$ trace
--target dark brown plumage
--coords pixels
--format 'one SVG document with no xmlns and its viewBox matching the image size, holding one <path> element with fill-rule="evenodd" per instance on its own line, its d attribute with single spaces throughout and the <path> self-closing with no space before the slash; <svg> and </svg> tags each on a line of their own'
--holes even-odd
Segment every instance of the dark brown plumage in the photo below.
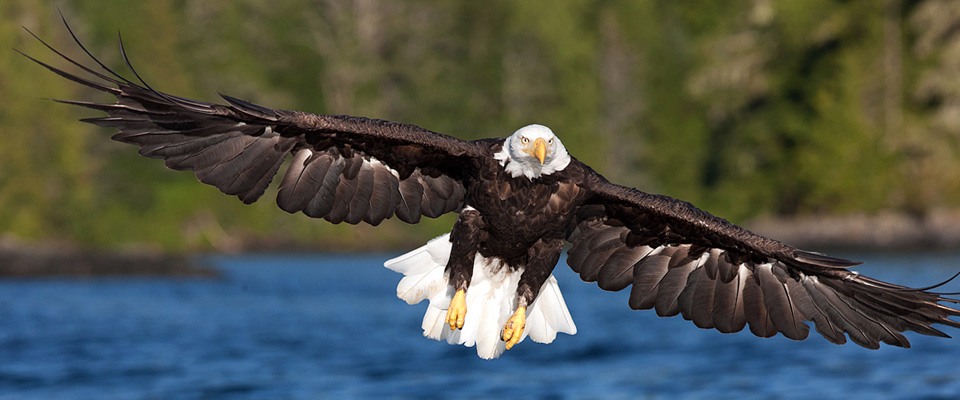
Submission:
<svg viewBox="0 0 960 400">
<path fill-rule="evenodd" d="M 513 161 L 496 158 L 507 152 L 505 139 L 465 141 L 410 125 L 373 119 L 269 109 L 224 95 L 225 105 L 196 101 L 169 95 L 122 78 L 91 56 L 104 73 L 83 65 L 46 46 L 96 79 L 90 80 L 27 57 L 67 79 L 117 96 L 116 104 L 58 100 L 62 102 L 106 112 L 108 116 L 84 119 L 92 124 L 120 129 L 113 139 L 139 146 L 140 155 L 161 159 L 172 169 L 193 171 L 199 180 L 249 204 L 260 198 L 289 155 L 293 160 L 280 182 L 277 204 L 283 210 L 339 223 L 376 225 L 394 216 L 408 224 L 454 211 L 461 214 L 453 230 L 450 260 L 446 267 L 452 288 L 469 289 L 476 255 L 501 261 L 504 268 L 523 271 L 516 288 L 516 306 L 532 305 L 559 259 L 564 242 L 572 244 L 567 262 L 582 279 L 614 292 L 630 287 L 629 307 L 654 310 L 659 316 L 681 315 L 699 327 L 734 333 L 747 327 L 759 337 L 781 334 L 797 341 L 807 337 L 809 320 L 826 339 L 842 345 L 848 337 L 862 347 L 877 348 L 880 342 L 907 348 L 910 343 L 900 332 L 913 331 L 927 335 L 948 336 L 931 325 L 960 326 L 948 317 L 960 315 L 958 310 L 939 303 L 958 301 L 927 289 L 913 289 L 874 280 L 847 269 L 857 263 L 799 250 L 783 243 L 756 235 L 680 200 L 613 184 L 575 159 L 554 172 L 530 177 L 510 172 L 504 166 Z"/>
</svg>

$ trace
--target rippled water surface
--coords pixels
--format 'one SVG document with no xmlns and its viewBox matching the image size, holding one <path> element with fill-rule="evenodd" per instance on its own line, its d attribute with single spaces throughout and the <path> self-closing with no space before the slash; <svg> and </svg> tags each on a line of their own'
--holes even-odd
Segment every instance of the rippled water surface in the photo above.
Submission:
<svg viewBox="0 0 960 400">
<path fill-rule="evenodd" d="M 220 399 L 405 398 L 712 398 L 762 399 L 853 398 L 960 399 L 960 339 L 939 339 L 908 333 L 914 348 L 907 350 L 885 346 L 879 351 L 831 344 L 812 332 L 809 340 L 797 343 L 781 336 L 762 340 L 744 332 L 728 335 L 698 328 L 680 318 L 659 318 L 651 311 L 629 311 L 625 293 L 609 293 L 581 281 L 562 263 L 555 272 L 580 333 L 574 336 L 560 335 L 553 344 L 543 345 L 527 340 L 495 361 L 479 360 L 472 348 L 456 347 L 423 338 L 419 327 L 425 304 L 410 306 L 395 297 L 395 286 L 401 276 L 383 268 L 381 262 L 394 255 L 263 255 L 213 258 L 225 277 L 218 280 L 147 278 L 0 280 L 0 399 Z M 918 286 L 942 281 L 960 268 L 960 254 L 867 256 L 844 254 L 868 262 L 858 270 L 877 278 Z M 960 283 L 944 288 L 960 292 Z"/>
</svg>

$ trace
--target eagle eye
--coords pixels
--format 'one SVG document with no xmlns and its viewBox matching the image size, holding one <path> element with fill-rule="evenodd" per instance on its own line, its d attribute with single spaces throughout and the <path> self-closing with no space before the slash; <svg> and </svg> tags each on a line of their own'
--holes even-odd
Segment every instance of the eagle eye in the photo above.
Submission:
<svg viewBox="0 0 960 400">
<path fill-rule="evenodd" d="M 548 140 L 548 145 L 552 146 L 554 142 L 554 139 L 552 138 Z"/>
<path fill-rule="evenodd" d="M 525 145 L 529 143 L 529 138 L 525 137 L 521 137 L 521 143 Z"/>
</svg>

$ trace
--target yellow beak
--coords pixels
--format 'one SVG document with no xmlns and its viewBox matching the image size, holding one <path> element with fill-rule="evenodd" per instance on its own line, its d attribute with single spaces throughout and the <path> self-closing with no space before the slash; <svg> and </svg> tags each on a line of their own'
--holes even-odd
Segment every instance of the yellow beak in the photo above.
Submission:
<svg viewBox="0 0 960 400">
<path fill-rule="evenodd" d="M 534 148 L 532 154 L 540 161 L 541 165 L 544 163 L 546 155 L 546 143 L 544 139 L 538 137 L 533 144 Z"/>
</svg>

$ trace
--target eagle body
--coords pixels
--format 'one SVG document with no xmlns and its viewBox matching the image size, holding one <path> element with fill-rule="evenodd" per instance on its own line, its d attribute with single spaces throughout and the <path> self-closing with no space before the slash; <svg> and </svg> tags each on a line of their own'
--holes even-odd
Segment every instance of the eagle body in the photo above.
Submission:
<svg viewBox="0 0 960 400">
<path fill-rule="evenodd" d="M 528 251 L 538 241 L 561 241 L 566 238 L 578 206 L 582 202 L 586 192 L 580 185 L 585 184 L 586 180 L 579 163 L 573 163 L 563 170 L 533 179 L 510 176 L 498 162 L 486 162 L 466 189 L 465 205 L 479 212 L 481 236 L 478 251 L 486 257 L 498 257 L 508 265 L 524 265 L 529 256 Z"/>
<path fill-rule="evenodd" d="M 933 323 L 959 329 L 957 299 L 933 290 L 944 283 L 924 288 L 910 288 L 873 279 L 848 269 L 858 263 L 807 251 L 753 233 L 677 199 L 612 183 L 572 156 L 551 129 L 531 124 L 504 138 L 466 141 L 407 124 L 367 118 L 272 109 L 222 94 L 224 105 L 188 99 L 157 91 L 143 81 L 120 51 L 139 84 L 107 68 L 76 41 L 95 65 L 91 68 L 40 42 L 82 72 L 72 73 L 23 55 L 64 78 L 117 97 L 114 103 L 56 100 L 108 114 L 83 121 L 118 130 L 112 139 L 137 146 L 141 155 L 162 160 L 170 169 L 192 171 L 198 180 L 250 204 L 262 196 L 276 175 L 281 174 L 276 200 L 280 209 L 337 223 L 377 225 L 392 217 L 411 224 L 448 213 L 459 213 L 451 232 L 384 264 L 404 275 L 397 288 L 397 296 L 411 304 L 428 300 L 422 326 L 426 337 L 474 347 L 482 358 L 495 358 L 527 337 L 548 344 L 560 333 L 574 334 L 577 330 L 552 274 L 567 244 L 567 265 L 584 280 L 609 291 L 629 290 L 629 308 L 654 310 L 659 316 L 681 316 L 701 328 L 733 333 L 748 328 L 755 336 L 806 339 L 811 325 L 827 340 L 841 345 L 849 339 L 866 348 L 877 349 L 881 343 L 909 348 L 904 331 L 946 337 Z"/>
</svg>

